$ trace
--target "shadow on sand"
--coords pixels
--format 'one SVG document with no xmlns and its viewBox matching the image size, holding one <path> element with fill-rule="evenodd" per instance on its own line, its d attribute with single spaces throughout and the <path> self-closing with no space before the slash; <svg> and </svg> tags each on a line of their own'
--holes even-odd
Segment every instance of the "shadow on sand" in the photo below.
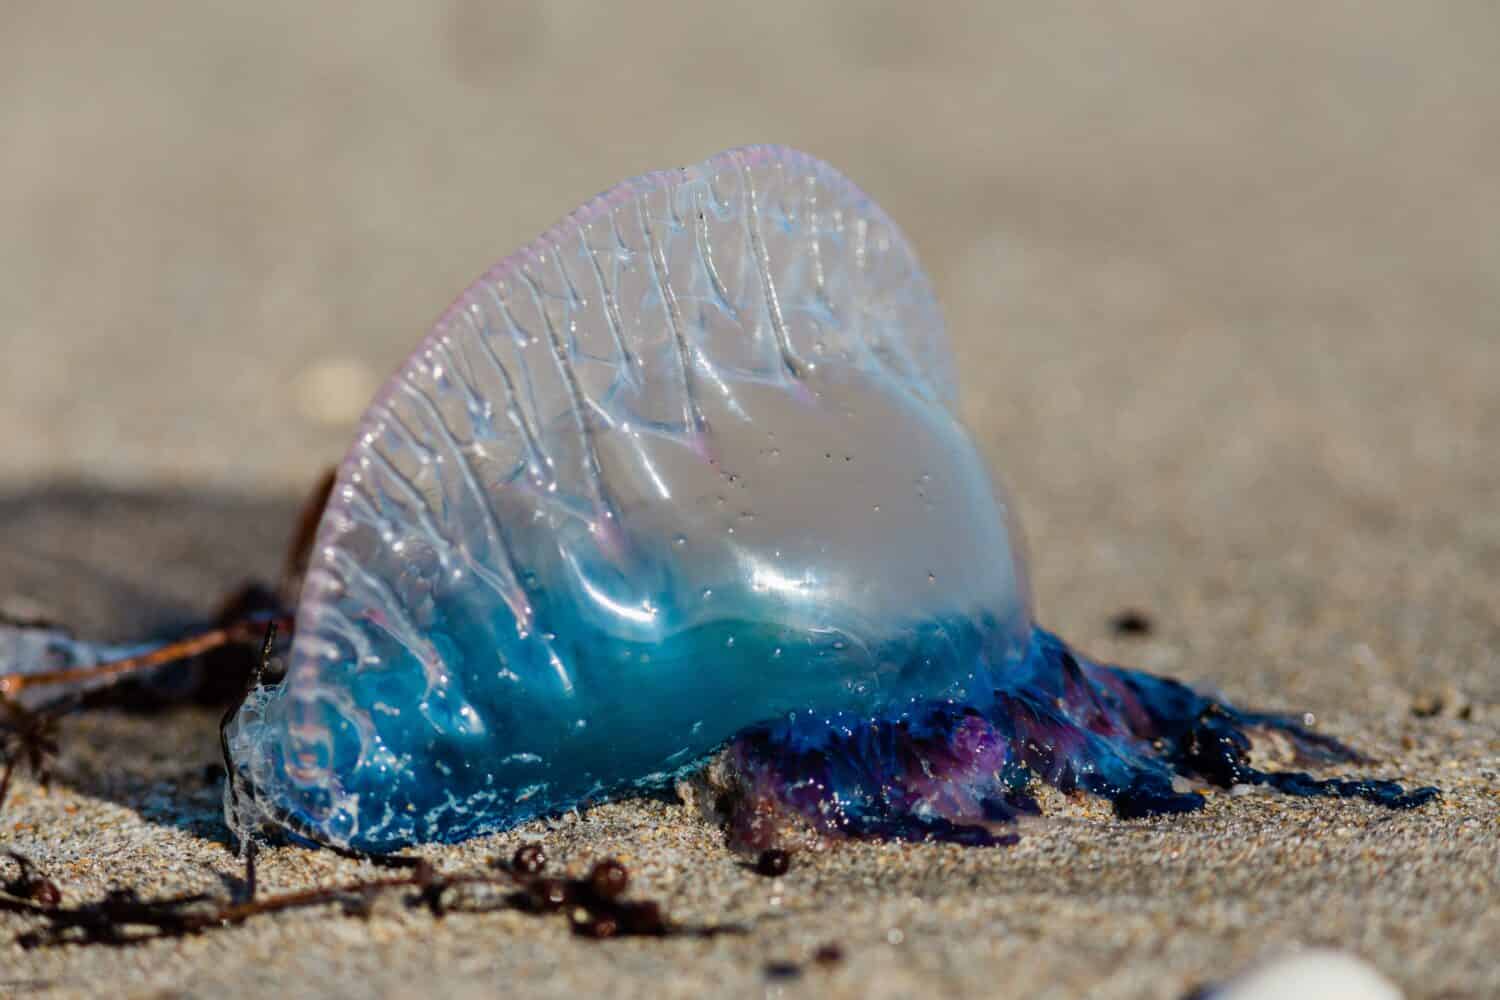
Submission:
<svg viewBox="0 0 1500 1000">
<path fill-rule="evenodd" d="M 0 494 L 0 614 L 55 622 L 86 638 L 128 641 L 168 636 L 209 618 L 226 595 L 248 580 L 274 581 L 301 504 L 302 497 L 252 497 L 224 492 L 180 490 L 127 490 L 78 482 L 61 482 Z M 217 732 L 219 710 L 201 706 L 87 710 L 65 717 L 60 734 L 61 754 L 52 767 L 53 782 L 136 811 L 148 820 L 228 844 L 229 838 L 221 816 Z"/>
</svg>

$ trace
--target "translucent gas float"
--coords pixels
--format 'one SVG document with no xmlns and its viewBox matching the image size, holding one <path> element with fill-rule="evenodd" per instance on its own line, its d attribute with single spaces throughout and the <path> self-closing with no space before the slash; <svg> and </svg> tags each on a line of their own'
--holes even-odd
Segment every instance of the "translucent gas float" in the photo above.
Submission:
<svg viewBox="0 0 1500 1000">
<path fill-rule="evenodd" d="M 1014 517 L 959 417 L 955 368 L 933 292 L 906 239 L 872 200 L 823 162 L 781 147 L 751 147 L 626 182 L 590 202 L 468 288 L 371 403 L 339 472 L 313 548 L 284 681 L 252 694 L 227 732 L 233 772 L 228 818 L 242 832 L 269 824 L 317 842 L 370 851 L 471 837 L 592 801 L 664 785 L 716 757 L 737 840 L 769 843 L 790 823 L 827 835 L 1005 842 L 1017 814 L 1036 811 L 1033 781 L 1108 797 L 1123 817 L 1192 810 L 1204 801 L 1190 784 L 1268 784 L 1291 794 L 1357 796 L 1399 807 L 1423 803 L 1434 790 L 1254 769 L 1247 757 L 1252 732 L 1279 730 L 1304 758 L 1347 761 L 1353 752 L 1284 718 L 1243 712 L 1167 679 L 1091 663 L 1034 623 Z"/>
</svg>

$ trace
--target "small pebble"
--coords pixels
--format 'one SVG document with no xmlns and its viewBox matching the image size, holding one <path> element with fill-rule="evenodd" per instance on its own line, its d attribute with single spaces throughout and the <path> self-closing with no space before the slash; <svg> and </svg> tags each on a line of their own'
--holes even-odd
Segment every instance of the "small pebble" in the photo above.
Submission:
<svg viewBox="0 0 1500 1000">
<path fill-rule="evenodd" d="M 1369 964 L 1351 954 L 1325 949 L 1317 949 L 1278 958 L 1197 995 L 1207 1000 L 1349 1000 L 1402 1000 L 1403 995 L 1399 988 Z"/>
<path fill-rule="evenodd" d="M 1151 634 L 1154 629 L 1154 625 L 1150 617 L 1144 612 L 1134 609 L 1126 609 L 1116 614 L 1111 620 L 1111 627 L 1115 634 L 1123 636 L 1146 636 Z"/>
<path fill-rule="evenodd" d="M 778 877 L 786 874 L 790 866 L 790 855 L 786 851 L 779 849 L 770 849 L 762 852 L 758 857 L 755 869 L 760 875 L 768 877 Z"/>
<path fill-rule="evenodd" d="M 799 978 L 802 974 L 802 968 L 795 963 L 786 961 L 772 961 L 765 965 L 764 970 L 766 977 L 770 979 L 786 980 Z"/>
<path fill-rule="evenodd" d="M 612 900 L 623 894 L 629 880 L 628 871 L 622 863 L 613 859 L 606 859 L 596 863 L 589 876 L 589 885 L 594 894 L 601 899 Z"/>
<path fill-rule="evenodd" d="M 519 874 L 530 875 L 537 875 L 545 868 L 547 861 L 545 850 L 540 844 L 526 844 L 516 850 L 512 860 L 512 869 Z"/>
</svg>

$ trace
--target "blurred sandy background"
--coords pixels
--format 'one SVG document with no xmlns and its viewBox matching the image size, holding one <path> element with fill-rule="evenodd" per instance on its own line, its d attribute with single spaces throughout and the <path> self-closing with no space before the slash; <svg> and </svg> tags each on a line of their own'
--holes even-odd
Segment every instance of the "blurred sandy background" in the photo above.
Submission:
<svg viewBox="0 0 1500 1000">
<path fill-rule="evenodd" d="M 571 3 L 294 4 L 3 2 L 0 6 L 0 602 L 122 636 L 195 616 L 241 576 L 272 573 L 298 496 L 341 451 L 364 399 L 472 277 L 619 178 L 755 141 L 794 144 L 845 170 L 904 226 L 934 276 L 960 359 L 969 421 L 1023 511 L 1043 618 L 1091 651 L 1216 685 L 1245 701 L 1307 709 L 1381 757 L 1379 771 L 1456 790 L 1437 811 L 1397 819 L 1356 805 L 1223 802 L 1212 817 L 1147 828 L 1105 822 L 992 857 L 905 850 L 852 855 L 897 866 L 899 892 L 830 861 L 800 917 L 752 939 L 690 951 L 586 950 L 553 927 L 472 925 L 477 957 L 454 979 L 430 971 L 431 954 L 347 922 L 294 933 L 251 928 L 204 943 L 87 956 L 98 967 L 0 949 L 0 964 L 66 993 L 103 974 L 143 991 L 305 983 L 382 992 L 417 979 L 441 994 L 525 986 L 624 994 L 707 982 L 746 992 L 990 987 L 1019 995 L 1170 995 L 1280 947 L 1320 941 L 1364 953 L 1418 996 L 1494 996 L 1500 660 L 1500 13 L 1494 4 L 1077 5 L 757 2 L 740 8 Z M 180 888 L 181 859 L 232 869 L 212 835 L 213 795 L 182 807 L 170 748 L 211 760 L 211 719 L 187 716 L 166 740 L 162 722 L 85 724 L 51 797 L 23 782 L 0 843 L 73 866 L 80 893 L 124 870 Z M 834 981 L 766 984 L 758 963 L 844 932 L 852 957 Z M 663 822 L 660 805 L 618 808 L 601 821 L 637 854 Z M 941 897 L 953 910 L 891 951 L 890 908 Z M 697 851 L 671 861 L 721 888 L 739 872 L 700 831 Z M 1108 616 L 1128 605 L 1151 612 L 1158 635 L 1132 644 L 1109 636 Z M 1315 844 L 1301 876 L 1235 844 L 1286 842 Z M 84 815 L 136 833 L 102 848 Z M 285 883 L 335 862 L 286 856 Z M 539 960 L 549 979 L 516 971 Z"/>
</svg>

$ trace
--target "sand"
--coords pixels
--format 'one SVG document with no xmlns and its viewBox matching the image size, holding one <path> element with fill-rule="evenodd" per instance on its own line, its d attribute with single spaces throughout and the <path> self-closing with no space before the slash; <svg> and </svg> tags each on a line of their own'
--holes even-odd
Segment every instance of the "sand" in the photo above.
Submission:
<svg viewBox="0 0 1500 1000">
<path fill-rule="evenodd" d="M 1376 758 L 1369 772 L 1444 788 L 1442 802 L 1412 814 L 1347 803 L 1214 795 L 1202 815 L 1127 824 L 1090 803 L 1071 803 L 1009 850 L 861 844 L 801 858 L 783 880 L 754 876 L 690 810 L 666 799 L 624 802 L 427 854 L 442 869 L 467 867 L 541 838 L 562 867 L 612 853 L 680 921 L 742 928 L 710 939 L 582 942 L 560 921 L 510 912 L 433 917 L 388 898 L 366 922 L 325 910 L 270 917 L 184 941 L 24 951 L 10 942 L 30 921 L 0 915 L 0 994 L 48 996 L 917 995 L 1174 997 L 1289 948 L 1326 944 L 1360 955 L 1419 998 L 1500 995 L 1500 412 L 1499 18 L 1490 4 L 1321 6 L 1302 11 L 1157 3 L 1131 14 L 998 5 L 921 13 L 916 5 L 758 3 L 747 12 L 448 3 L 360 5 L 358 17 L 316 17 L 289 3 L 218 12 L 194 5 L 38 5 L 7 13 L 0 49 L 0 303 L 0 608 L 50 615 L 96 635 L 130 637 L 194 619 L 241 578 L 273 574 L 301 493 L 342 450 L 363 399 L 464 283 L 591 194 L 627 175 L 751 141 L 788 141 L 840 165 L 902 222 L 934 275 L 962 366 L 966 416 L 1026 524 L 1040 619 L 1091 653 L 1213 686 L 1243 703 L 1305 711 Z M 75 902 L 121 884 L 152 892 L 216 890 L 238 869 L 219 816 L 212 712 L 70 718 L 50 789 L 21 776 L 0 819 L 0 847 L 36 858 Z M 287 846 L 261 859 L 266 891 L 350 877 L 359 863 Z M 1112 636 L 1111 615 L 1141 607 L 1157 625 L 1147 639 Z M 829 967 L 808 961 L 827 942 L 845 957 Z"/>
</svg>

